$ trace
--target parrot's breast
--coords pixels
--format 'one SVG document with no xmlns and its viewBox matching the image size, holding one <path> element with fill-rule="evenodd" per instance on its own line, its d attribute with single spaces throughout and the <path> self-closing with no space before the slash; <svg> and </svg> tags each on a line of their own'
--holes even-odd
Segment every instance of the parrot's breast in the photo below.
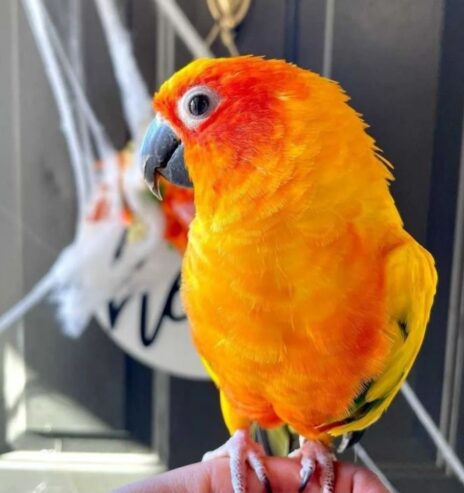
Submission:
<svg viewBox="0 0 464 493">
<path fill-rule="evenodd" d="M 291 425 L 300 433 L 308 437 L 317 435 L 316 426 L 345 417 L 353 400 L 366 384 L 383 370 L 392 346 L 384 296 L 384 259 L 380 251 L 348 224 L 330 243 L 313 242 L 298 230 L 274 236 L 253 244 L 215 237 L 194 221 L 191 228 L 188 248 L 184 258 L 182 294 L 191 325 L 194 341 L 200 353 L 214 373 L 217 383 L 237 412 L 265 426 L 273 426 L 282 421 Z"/>
</svg>

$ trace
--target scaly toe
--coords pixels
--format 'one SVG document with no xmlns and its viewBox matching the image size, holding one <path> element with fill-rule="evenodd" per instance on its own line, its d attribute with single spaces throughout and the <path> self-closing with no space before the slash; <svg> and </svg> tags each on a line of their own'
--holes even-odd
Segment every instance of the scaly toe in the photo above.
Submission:
<svg viewBox="0 0 464 493">
<path fill-rule="evenodd" d="M 273 493 L 270 484 L 265 468 L 263 460 L 265 455 L 261 446 L 252 440 L 247 430 L 242 429 L 235 432 L 233 436 L 223 445 L 216 450 L 206 453 L 203 457 L 203 461 L 214 459 L 220 457 L 229 457 L 230 461 L 230 466 L 231 480 L 234 493 L 246 493 L 246 476 L 247 472 L 246 467 L 246 463 L 248 462 L 262 485 L 266 493 Z"/>
<path fill-rule="evenodd" d="M 335 459 L 333 455 L 322 443 L 314 441 L 304 441 L 300 448 L 290 454 L 289 457 L 300 459 L 301 468 L 300 473 L 301 482 L 299 489 L 300 493 L 304 491 L 311 479 L 316 467 L 320 470 L 322 489 L 322 493 L 334 493 L 334 468 L 333 464 Z"/>
<path fill-rule="evenodd" d="M 299 489 L 299 492 L 301 492 L 305 489 L 311 478 L 315 470 L 316 464 L 315 460 L 311 459 L 307 457 L 302 457 L 301 462 L 300 477 L 301 481 Z"/>
<path fill-rule="evenodd" d="M 265 467 L 263 462 L 264 454 L 261 450 L 256 451 L 248 452 L 247 458 L 248 462 L 255 473 L 257 477 L 261 484 L 263 484 L 266 493 L 272 493 L 272 490 L 269 479 L 266 472 Z"/>
</svg>

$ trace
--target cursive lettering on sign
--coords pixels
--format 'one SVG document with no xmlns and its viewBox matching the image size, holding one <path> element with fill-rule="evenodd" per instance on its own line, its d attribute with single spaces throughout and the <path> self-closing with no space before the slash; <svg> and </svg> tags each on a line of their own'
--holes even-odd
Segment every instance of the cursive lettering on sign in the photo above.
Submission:
<svg viewBox="0 0 464 493">
<path fill-rule="evenodd" d="M 159 334 L 165 320 L 170 320 L 176 322 L 184 321 L 186 317 L 185 313 L 176 313 L 175 308 L 175 302 L 179 294 L 180 286 L 180 274 L 178 274 L 171 286 L 153 329 L 150 333 L 149 321 L 150 293 L 146 292 L 141 293 L 139 297 L 139 328 L 140 342 L 146 347 L 152 345 Z M 130 295 L 118 303 L 112 300 L 108 303 L 108 313 L 110 329 L 117 330 L 117 320 L 131 298 Z"/>
</svg>

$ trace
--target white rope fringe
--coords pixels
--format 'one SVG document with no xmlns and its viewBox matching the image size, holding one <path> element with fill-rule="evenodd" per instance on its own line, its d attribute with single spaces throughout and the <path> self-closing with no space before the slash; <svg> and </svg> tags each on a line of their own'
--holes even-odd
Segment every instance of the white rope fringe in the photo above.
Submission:
<svg viewBox="0 0 464 493">
<path fill-rule="evenodd" d="M 85 86 L 85 81 L 84 58 L 82 50 L 82 44 L 84 27 L 82 20 L 82 0 L 68 0 L 68 10 L 66 18 L 67 30 L 67 35 L 66 52 L 68 53 L 70 64 L 78 80 L 82 86 Z M 81 144 L 83 162 L 86 168 L 86 173 L 89 180 L 89 195 L 93 194 L 96 188 L 95 177 L 91 170 L 94 163 L 90 132 L 85 120 L 85 116 L 81 105 L 75 105 L 76 124 Z M 49 18 L 46 14 L 46 20 L 48 25 L 51 23 Z"/>
<path fill-rule="evenodd" d="M 214 55 L 205 42 L 200 36 L 180 7 L 175 0 L 153 0 L 156 4 L 163 12 L 166 17 L 171 23 L 175 29 L 177 34 L 183 41 L 194 57 L 199 58 L 214 58 Z"/>
<path fill-rule="evenodd" d="M 403 384 L 401 391 L 406 400 L 436 446 L 443 456 L 444 459 L 456 476 L 459 481 L 464 485 L 464 469 L 463 465 L 456 454 L 447 442 L 438 428 L 408 383 L 407 382 Z"/>
<path fill-rule="evenodd" d="M 44 16 L 50 35 L 51 43 L 62 66 L 64 73 L 67 78 L 77 106 L 82 113 L 96 148 L 97 155 L 100 159 L 105 161 L 105 166 L 100 171 L 100 176 L 98 179 L 95 167 L 94 157 L 87 165 L 90 175 L 90 181 L 95 188 L 101 181 L 108 185 L 113 184 L 109 192 L 113 198 L 112 204 L 119 207 L 120 201 L 117 183 L 114 178 L 119 174 L 116 156 L 116 151 L 105 131 L 89 103 L 81 83 L 78 78 L 66 54 L 55 27 L 45 10 Z"/>
<path fill-rule="evenodd" d="M 370 456 L 362 445 L 358 443 L 358 444 L 354 445 L 354 450 L 356 454 L 366 467 L 376 474 L 383 484 L 389 491 L 391 493 L 399 493 L 398 491 L 391 483 L 388 479 L 379 468 Z"/>
<path fill-rule="evenodd" d="M 123 25 L 117 11 L 113 0 L 95 0 L 107 42 L 118 85 L 121 92 L 121 99 L 125 116 L 130 130 L 131 136 L 135 139 L 143 132 L 152 116 L 150 96 L 135 59 L 129 34 Z"/>
<path fill-rule="evenodd" d="M 76 190 L 78 205 L 78 216 L 80 220 L 84 215 L 84 208 L 89 196 L 89 189 L 87 177 L 85 175 L 85 168 L 82 162 L 81 148 L 79 138 L 67 89 L 49 39 L 47 34 L 44 17 L 44 12 L 42 2 L 35 0 L 22 0 L 23 6 L 25 11 L 40 54 L 43 60 L 45 68 L 56 102 L 61 121 L 62 130 L 65 136 L 76 184 Z"/>
<path fill-rule="evenodd" d="M 50 293 L 55 283 L 55 275 L 53 267 L 32 289 L 24 298 L 0 316 L 0 334 L 23 318 L 27 313 Z"/>
<path fill-rule="evenodd" d="M 79 80 L 67 56 L 54 25 L 46 12 L 44 12 L 44 16 L 47 29 L 50 34 L 50 38 L 52 45 L 61 64 L 75 97 L 77 103 L 89 128 L 96 147 L 98 157 L 103 159 L 114 154 L 115 150 L 110 141 L 106 133 L 90 105 Z M 92 161 L 90 171 L 91 175 L 95 175 Z"/>
</svg>

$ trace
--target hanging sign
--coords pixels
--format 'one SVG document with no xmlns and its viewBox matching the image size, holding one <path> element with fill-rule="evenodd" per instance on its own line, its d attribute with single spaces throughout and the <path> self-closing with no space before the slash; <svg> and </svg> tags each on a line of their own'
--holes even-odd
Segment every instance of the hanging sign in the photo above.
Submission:
<svg viewBox="0 0 464 493">
<path fill-rule="evenodd" d="M 112 255 L 113 270 L 131 258 L 132 264 L 124 269 L 126 280 L 118 283 L 123 285 L 122 289 L 113 291 L 104 304 L 97 312 L 97 319 L 108 335 L 125 351 L 135 358 L 148 365 L 180 376 L 196 378 L 206 378 L 205 370 L 193 345 L 186 315 L 180 299 L 180 273 L 182 256 L 187 244 L 188 228 L 194 214 L 193 191 L 176 187 L 166 182 L 162 185 L 163 201 L 159 202 L 147 190 L 144 184 L 142 190 L 130 185 L 123 188 L 122 194 L 127 197 L 126 203 L 129 219 L 121 222 L 120 238 L 108 253 Z M 154 238 L 150 246 L 145 247 L 143 254 L 137 253 L 149 235 L 141 225 L 151 222 L 151 234 Z M 133 162 L 130 155 L 128 161 Z"/>
<path fill-rule="evenodd" d="M 138 289 L 124 296 L 108 300 L 106 306 L 98 312 L 98 321 L 110 337 L 126 352 L 147 365 L 184 377 L 206 378 L 205 370 L 193 346 L 186 316 L 180 300 L 180 257 L 177 251 L 161 242 L 155 250 L 152 257 L 140 268 L 144 270 L 144 279 L 152 279 L 142 289 Z"/>
</svg>

